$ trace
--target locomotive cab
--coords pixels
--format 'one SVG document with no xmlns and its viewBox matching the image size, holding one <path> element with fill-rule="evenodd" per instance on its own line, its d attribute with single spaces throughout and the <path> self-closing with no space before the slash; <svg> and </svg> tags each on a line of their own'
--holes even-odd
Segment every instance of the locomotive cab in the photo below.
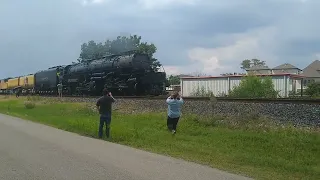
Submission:
<svg viewBox="0 0 320 180">
<path fill-rule="evenodd" d="M 151 64 L 151 60 L 147 54 L 134 54 L 132 61 L 132 67 L 136 69 L 145 69 L 145 70 L 149 69 L 152 63 Z"/>
</svg>

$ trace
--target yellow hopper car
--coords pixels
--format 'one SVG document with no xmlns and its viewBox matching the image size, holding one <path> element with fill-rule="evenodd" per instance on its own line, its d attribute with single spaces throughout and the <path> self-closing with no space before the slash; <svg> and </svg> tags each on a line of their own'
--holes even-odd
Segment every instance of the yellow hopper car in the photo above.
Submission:
<svg viewBox="0 0 320 180">
<path fill-rule="evenodd" d="M 6 81 L 5 80 L 1 80 L 0 83 L 0 90 L 7 90 L 7 86 L 8 86 Z"/>
<path fill-rule="evenodd" d="M 34 79 L 35 81 L 34 75 L 26 75 L 28 76 L 24 76 L 20 77 L 19 82 L 19 86 L 23 89 L 33 89 L 34 85 Z"/>
<path fill-rule="evenodd" d="M 16 78 L 9 79 L 8 82 L 8 89 L 11 89 L 9 90 L 15 89 L 19 87 L 19 83 L 20 77 L 16 77 Z"/>
</svg>

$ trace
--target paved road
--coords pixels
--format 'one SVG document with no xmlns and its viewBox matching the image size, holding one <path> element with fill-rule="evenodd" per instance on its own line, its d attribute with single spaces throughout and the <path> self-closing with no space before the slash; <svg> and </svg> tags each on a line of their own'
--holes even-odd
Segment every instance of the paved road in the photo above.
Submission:
<svg viewBox="0 0 320 180">
<path fill-rule="evenodd" d="M 39 124 L 0 114 L 0 180 L 54 180 L 147 180 L 198 180 L 249 179 L 203 166 L 155 154 L 100 140 L 88 138 Z"/>
</svg>

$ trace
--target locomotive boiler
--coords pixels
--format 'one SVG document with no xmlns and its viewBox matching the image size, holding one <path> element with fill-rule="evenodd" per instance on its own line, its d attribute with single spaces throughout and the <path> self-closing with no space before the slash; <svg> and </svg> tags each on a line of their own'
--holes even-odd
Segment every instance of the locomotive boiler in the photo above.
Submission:
<svg viewBox="0 0 320 180">
<path fill-rule="evenodd" d="M 63 93 L 70 95 L 101 95 L 102 89 L 106 88 L 111 91 L 115 95 L 159 95 L 165 93 L 165 86 L 166 76 L 164 72 L 155 72 L 152 68 L 152 63 L 148 55 L 134 52 L 127 52 L 117 55 L 112 55 L 104 57 L 100 59 L 88 60 L 84 62 L 69 65 L 65 67 L 58 77 L 64 88 Z"/>
<path fill-rule="evenodd" d="M 51 68 L 34 73 L 33 75 L 23 76 L 6 80 L 2 80 L 0 84 L 0 93 L 4 93 L 8 91 L 8 89 L 21 88 L 26 89 L 33 94 L 53 95 L 57 95 L 57 86 L 60 82 L 63 86 L 63 95 L 87 95 L 92 96 L 101 95 L 103 88 L 106 88 L 111 91 L 114 95 L 131 96 L 159 95 L 166 94 L 165 90 L 167 81 L 165 72 L 158 72 L 152 69 L 152 62 L 149 56 L 146 54 L 131 51 L 119 54 L 106 56 L 102 58 L 98 59 L 87 60 L 83 62 L 68 65 L 51 67 Z"/>
</svg>

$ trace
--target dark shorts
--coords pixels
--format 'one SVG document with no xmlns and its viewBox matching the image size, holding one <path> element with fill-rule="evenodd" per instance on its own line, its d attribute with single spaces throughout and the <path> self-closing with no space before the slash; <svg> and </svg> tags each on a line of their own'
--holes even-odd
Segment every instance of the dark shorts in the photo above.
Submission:
<svg viewBox="0 0 320 180">
<path fill-rule="evenodd" d="M 167 125 L 169 130 L 176 130 L 178 122 L 180 118 L 181 117 L 172 118 L 168 116 L 167 119 Z"/>
</svg>

